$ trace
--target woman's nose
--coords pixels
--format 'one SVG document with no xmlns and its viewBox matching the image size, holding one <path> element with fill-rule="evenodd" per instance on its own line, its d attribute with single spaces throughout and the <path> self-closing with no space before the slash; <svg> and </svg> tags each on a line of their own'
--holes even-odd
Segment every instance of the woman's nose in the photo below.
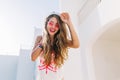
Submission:
<svg viewBox="0 0 120 80">
<path fill-rule="evenodd" d="M 54 24 L 53 23 L 52 28 L 55 28 L 56 25 Z"/>
</svg>

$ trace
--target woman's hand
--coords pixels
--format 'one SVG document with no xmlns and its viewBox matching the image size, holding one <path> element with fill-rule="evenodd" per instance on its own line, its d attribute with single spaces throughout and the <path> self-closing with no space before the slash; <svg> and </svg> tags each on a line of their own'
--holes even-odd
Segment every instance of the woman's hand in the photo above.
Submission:
<svg viewBox="0 0 120 80">
<path fill-rule="evenodd" d="M 66 12 L 64 12 L 60 14 L 60 16 L 61 20 L 67 24 L 71 23 L 70 22 L 70 17 L 68 13 Z"/>
</svg>

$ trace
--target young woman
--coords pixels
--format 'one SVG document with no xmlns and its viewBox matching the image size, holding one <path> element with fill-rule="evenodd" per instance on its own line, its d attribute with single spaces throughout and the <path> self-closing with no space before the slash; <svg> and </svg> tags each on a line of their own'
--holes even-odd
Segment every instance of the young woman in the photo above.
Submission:
<svg viewBox="0 0 120 80">
<path fill-rule="evenodd" d="M 41 80 L 63 80 L 62 69 L 63 68 L 61 68 L 68 56 L 68 48 L 78 48 L 80 45 L 78 38 L 78 37 L 71 21 L 69 14 L 65 12 L 64 12 L 59 15 L 57 14 L 53 14 L 49 15 L 46 19 L 45 26 L 45 31 L 43 36 L 38 36 L 36 39 L 35 44 L 32 51 L 31 57 L 32 61 L 35 61 L 39 56 L 40 58 L 40 65 L 38 67 L 40 71 Z M 69 40 L 68 36 L 67 29 L 69 29 L 69 30 L 71 36 Z"/>
</svg>

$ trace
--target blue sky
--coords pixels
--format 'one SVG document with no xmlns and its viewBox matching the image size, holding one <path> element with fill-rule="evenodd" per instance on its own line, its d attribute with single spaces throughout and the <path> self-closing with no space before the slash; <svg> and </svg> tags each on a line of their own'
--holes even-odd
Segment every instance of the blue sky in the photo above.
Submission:
<svg viewBox="0 0 120 80">
<path fill-rule="evenodd" d="M 37 27 L 39 28 L 43 26 L 41 25 L 44 24 L 44 20 L 47 15 L 54 11 L 58 12 L 59 10 L 59 3 L 58 5 L 59 0 L 0 0 L 0 54 L 9 55 L 18 55 L 20 47 L 28 46 L 29 47 L 33 44 L 34 28 Z"/>
</svg>

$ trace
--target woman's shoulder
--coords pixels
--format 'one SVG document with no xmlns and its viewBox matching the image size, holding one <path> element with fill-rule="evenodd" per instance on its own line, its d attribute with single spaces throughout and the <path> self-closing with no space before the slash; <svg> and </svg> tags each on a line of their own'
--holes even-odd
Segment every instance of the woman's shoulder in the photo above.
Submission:
<svg viewBox="0 0 120 80">
<path fill-rule="evenodd" d="M 41 42 L 42 38 L 42 35 L 38 35 L 36 38 L 35 42 L 36 40 L 36 44 L 37 43 Z"/>
<path fill-rule="evenodd" d="M 42 39 L 42 35 L 38 35 L 36 38 L 37 42 L 38 41 Z"/>
</svg>

